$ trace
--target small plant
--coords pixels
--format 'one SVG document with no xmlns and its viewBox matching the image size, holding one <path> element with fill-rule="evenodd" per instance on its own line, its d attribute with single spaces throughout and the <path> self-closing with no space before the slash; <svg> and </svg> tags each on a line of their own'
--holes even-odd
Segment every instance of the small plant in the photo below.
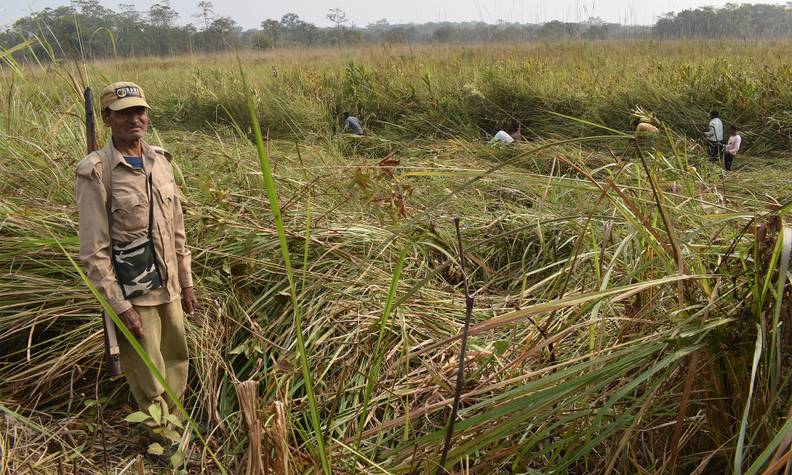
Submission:
<svg viewBox="0 0 792 475">
<path fill-rule="evenodd" d="M 372 205 L 371 210 L 380 218 L 381 222 L 389 221 L 395 225 L 408 216 L 409 207 L 408 202 L 412 196 L 414 190 L 411 185 L 399 180 L 397 173 L 401 162 L 391 154 L 379 162 L 376 173 L 372 170 L 368 171 L 360 167 L 355 169 L 355 174 L 349 186 L 349 190 L 361 197 Z"/>
<path fill-rule="evenodd" d="M 178 431 L 184 431 L 183 423 L 173 414 L 169 413 L 166 406 L 164 412 L 160 405 L 155 403 L 149 406 L 147 412 L 139 411 L 134 412 L 126 417 L 125 421 L 132 423 L 138 423 L 143 425 L 149 431 L 155 435 L 164 443 L 171 446 L 178 445 L 182 438 L 182 434 Z M 170 453 L 169 462 L 172 469 L 179 470 L 184 463 L 184 455 L 180 447 Z M 148 453 L 155 456 L 164 456 L 166 452 L 166 448 L 159 442 L 152 442 L 147 449 Z"/>
</svg>

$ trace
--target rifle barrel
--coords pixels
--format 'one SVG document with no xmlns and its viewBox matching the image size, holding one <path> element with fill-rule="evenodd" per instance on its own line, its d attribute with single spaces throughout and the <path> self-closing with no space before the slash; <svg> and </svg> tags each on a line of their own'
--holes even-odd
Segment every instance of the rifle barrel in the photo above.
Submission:
<svg viewBox="0 0 792 475">
<path fill-rule="evenodd" d="M 93 95 L 90 87 L 86 87 L 84 94 L 86 118 L 86 136 L 87 152 L 90 153 L 96 150 L 95 120 L 93 102 Z"/>
<path fill-rule="evenodd" d="M 104 332 L 104 336 L 105 354 L 108 372 L 111 378 L 117 378 L 122 374 L 122 370 L 120 362 L 120 352 L 114 323 L 104 311 L 102 317 Z M 97 149 L 95 127 L 95 118 L 93 102 L 93 95 L 90 87 L 86 87 L 84 92 L 85 110 L 86 140 L 87 151 L 88 155 Z"/>
</svg>

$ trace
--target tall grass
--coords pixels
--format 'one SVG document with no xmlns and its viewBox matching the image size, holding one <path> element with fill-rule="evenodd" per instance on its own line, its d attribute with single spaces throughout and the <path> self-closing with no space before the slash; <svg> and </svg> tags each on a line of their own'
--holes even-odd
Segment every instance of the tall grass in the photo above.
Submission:
<svg viewBox="0 0 792 475">
<path fill-rule="evenodd" d="M 294 310 L 294 323 L 296 340 L 305 387 L 309 405 L 310 417 L 317 443 L 317 451 L 320 458 L 323 471 L 327 475 L 331 473 L 330 463 L 325 447 L 324 438 L 314 390 L 314 384 L 303 335 L 302 310 L 302 304 L 298 299 L 295 281 L 279 202 L 276 192 L 271 170 L 269 153 L 266 148 L 257 116 L 253 98 L 240 62 L 240 75 L 242 79 L 258 156 L 266 190 L 277 232 L 282 256 L 288 280 L 292 306 Z"/>
<path fill-rule="evenodd" d="M 78 110 L 83 81 L 97 88 L 119 76 L 141 83 L 154 106 L 150 140 L 173 151 L 202 310 L 187 323 L 193 369 L 184 409 L 203 423 L 217 463 L 195 443 L 185 453 L 192 471 L 242 468 L 247 445 L 255 445 L 271 464 L 295 472 L 429 473 L 437 469 L 453 396 L 465 306 L 451 217 L 463 216 L 468 277 L 475 296 L 458 420 L 446 466 L 454 471 L 589 473 L 677 472 L 752 473 L 787 465 L 790 438 L 788 357 L 790 308 L 787 168 L 783 158 L 766 159 L 757 152 L 784 147 L 782 112 L 787 98 L 768 94 L 789 76 L 778 55 L 788 50 L 787 44 L 609 43 L 605 52 L 592 45 L 566 44 L 516 47 L 508 51 L 474 48 L 371 49 L 331 53 L 299 52 L 242 58 L 242 75 L 231 58 L 147 60 L 85 65 L 81 74 L 68 64 L 14 65 L 0 73 L 0 210 L 0 349 L 0 467 L 13 471 L 101 473 L 103 456 L 118 470 L 133 463 L 138 451 L 133 428 L 122 421 L 132 403 L 122 383 L 101 380 L 101 328 L 97 303 L 68 259 L 78 253 L 72 171 L 84 148 Z M 738 158 L 739 172 L 726 175 L 706 162 L 692 126 L 715 105 L 749 125 L 750 156 Z M 657 143 L 638 143 L 622 131 L 635 104 L 654 110 L 666 126 Z M 483 144 L 484 132 L 512 116 L 524 122 L 533 142 L 497 148 Z M 248 441 L 236 389 L 238 381 L 255 381 L 262 438 Z M 343 108 L 360 113 L 372 134 L 359 140 L 333 133 Z M 108 444 L 99 437 L 97 403 L 102 407 Z M 293 253 L 303 253 L 303 266 L 292 267 Z"/>
<path fill-rule="evenodd" d="M 550 111 L 620 130 L 627 128 L 630 112 L 637 104 L 655 113 L 666 125 L 695 139 L 702 135 L 711 109 L 722 110 L 725 121 L 742 126 L 747 146 L 758 154 L 790 148 L 789 112 L 792 101 L 786 87 L 791 74 L 783 58 L 790 54 L 790 44 L 774 42 L 599 42 L 528 45 L 372 48 L 342 52 L 295 51 L 243 56 L 256 91 L 258 118 L 276 138 L 325 136 L 339 127 L 338 115 L 349 108 L 379 129 L 381 138 L 391 139 L 395 148 L 403 146 L 403 137 L 478 138 L 505 126 L 511 118 L 521 121 L 526 135 L 543 138 L 596 135 L 598 128 L 543 112 Z M 151 93 L 162 114 L 154 110 L 156 121 L 193 129 L 228 120 L 226 109 L 237 122 L 249 124 L 238 78 L 227 73 L 235 67 L 231 56 L 217 56 L 206 62 L 203 58 L 132 61 L 129 68 L 133 80 L 160 85 Z"/>
</svg>

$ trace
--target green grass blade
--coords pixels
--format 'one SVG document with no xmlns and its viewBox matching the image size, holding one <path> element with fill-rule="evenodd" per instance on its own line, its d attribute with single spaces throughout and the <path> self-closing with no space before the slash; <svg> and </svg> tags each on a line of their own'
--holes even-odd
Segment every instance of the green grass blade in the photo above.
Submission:
<svg viewBox="0 0 792 475">
<path fill-rule="evenodd" d="M 763 329 L 757 324 L 757 335 L 752 365 L 750 385 L 748 394 L 745 405 L 739 430 L 737 444 L 735 450 L 733 470 L 734 474 L 738 475 L 742 474 L 743 461 L 745 450 L 744 446 L 746 433 L 748 428 L 748 418 L 750 413 L 751 403 L 756 383 L 757 374 L 763 346 Z"/>
<path fill-rule="evenodd" d="M 263 139 L 260 126 L 256 112 L 253 96 L 242 67 L 241 60 L 238 59 L 239 71 L 243 82 L 244 92 L 246 97 L 249 116 L 255 139 L 259 161 L 272 214 L 275 223 L 280 244 L 280 248 L 287 275 L 294 313 L 294 322 L 296 330 L 297 346 L 309 404 L 310 418 L 312 424 L 323 471 L 327 475 L 331 475 L 331 467 L 328 455 L 325 448 L 319 412 L 314 391 L 314 384 L 306 349 L 302 325 L 301 305 L 297 296 L 296 285 L 293 273 L 283 220 L 272 174 L 268 152 Z"/>
<path fill-rule="evenodd" d="M 356 443 L 355 446 L 356 451 L 360 451 L 360 446 L 363 430 L 372 392 L 379 379 L 383 358 L 385 353 L 382 348 L 382 343 L 385 329 L 388 318 L 391 313 L 394 299 L 404 262 L 408 249 L 406 246 L 400 254 L 395 268 L 393 274 L 384 309 L 378 323 L 378 337 L 373 353 L 375 357 L 368 374 L 366 378 L 366 385 L 364 390 L 363 405 L 361 409 L 358 423 Z"/>
</svg>

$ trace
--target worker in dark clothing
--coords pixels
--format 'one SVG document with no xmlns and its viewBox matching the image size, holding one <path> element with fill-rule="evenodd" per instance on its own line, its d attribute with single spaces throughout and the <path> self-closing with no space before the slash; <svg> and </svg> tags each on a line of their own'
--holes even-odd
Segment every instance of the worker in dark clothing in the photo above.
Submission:
<svg viewBox="0 0 792 475">
<path fill-rule="evenodd" d="M 344 122 L 344 132 L 351 131 L 353 134 L 361 136 L 365 134 L 362 126 L 360 120 L 356 117 L 347 112 L 343 112 Z"/>
</svg>

